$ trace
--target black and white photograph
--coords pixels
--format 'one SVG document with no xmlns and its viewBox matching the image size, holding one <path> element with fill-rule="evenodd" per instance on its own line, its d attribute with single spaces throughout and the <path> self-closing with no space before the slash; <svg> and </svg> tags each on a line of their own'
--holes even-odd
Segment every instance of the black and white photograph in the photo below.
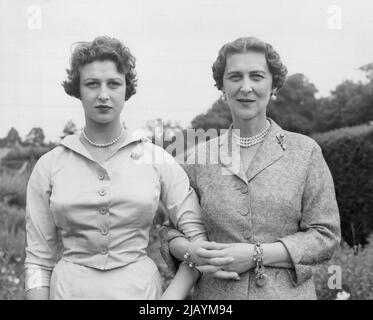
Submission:
<svg viewBox="0 0 373 320">
<path fill-rule="evenodd" d="M 137 0 L 0 0 L 0 300 L 133 300 L 145 302 L 135 309 L 140 318 L 159 315 L 170 318 L 202 316 L 231 317 L 234 307 L 222 300 L 373 300 L 373 2 L 366 0 Z M 185 300 L 184 309 L 173 307 L 169 300 Z M 150 303 L 159 300 L 158 308 Z"/>
</svg>

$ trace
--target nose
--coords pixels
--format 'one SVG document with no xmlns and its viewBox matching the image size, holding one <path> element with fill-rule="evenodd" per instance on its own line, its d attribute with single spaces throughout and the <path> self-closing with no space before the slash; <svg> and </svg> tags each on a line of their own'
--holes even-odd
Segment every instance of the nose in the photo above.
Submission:
<svg viewBox="0 0 373 320">
<path fill-rule="evenodd" d="M 249 80 L 246 76 L 243 80 L 242 85 L 240 89 L 240 92 L 244 94 L 249 94 L 253 91 L 252 88 L 251 84 L 250 79 Z"/>
<path fill-rule="evenodd" d="M 106 86 L 102 86 L 100 91 L 99 94 L 98 98 L 100 102 L 107 102 L 109 100 L 109 96 L 107 91 L 105 87 Z"/>
</svg>

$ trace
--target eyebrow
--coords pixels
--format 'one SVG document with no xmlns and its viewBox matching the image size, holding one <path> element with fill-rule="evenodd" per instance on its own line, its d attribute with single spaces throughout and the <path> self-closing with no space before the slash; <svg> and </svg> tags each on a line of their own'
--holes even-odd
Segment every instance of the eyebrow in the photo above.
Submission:
<svg viewBox="0 0 373 320">
<path fill-rule="evenodd" d="M 265 75 L 266 73 L 265 71 L 261 70 L 254 70 L 249 72 L 250 74 L 257 73 Z M 234 74 L 240 74 L 243 72 L 234 70 L 229 72 L 225 75 L 228 76 Z"/>
<path fill-rule="evenodd" d="M 106 80 L 110 81 L 114 80 L 118 81 L 122 81 L 124 80 L 118 77 L 114 77 L 116 78 L 110 78 Z M 85 81 L 93 80 L 96 81 L 100 79 L 93 77 L 89 77 L 85 79 L 82 80 Z"/>
</svg>

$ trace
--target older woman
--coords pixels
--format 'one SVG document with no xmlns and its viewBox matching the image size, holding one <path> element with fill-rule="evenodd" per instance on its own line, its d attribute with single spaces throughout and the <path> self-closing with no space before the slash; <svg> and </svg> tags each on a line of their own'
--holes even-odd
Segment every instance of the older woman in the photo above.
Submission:
<svg viewBox="0 0 373 320">
<path fill-rule="evenodd" d="M 206 271 L 196 285 L 193 299 L 316 299 L 311 267 L 330 259 L 340 239 L 340 222 L 332 177 L 317 143 L 309 137 L 284 130 L 272 120 L 266 117 L 267 105 L 284 83 L 287 71 L 278 54 L 271 45 L 253 37 L 238 39 L 223 46 L 212 68 L 215 82 L 232 114 L 233 123 L 227 132 L 219 137 L 197 147 L 195 154 L 195 164 L 184 166 L 191 183 L 197 193 L 203 210 L 202 215 L 209 239 L 218 243 L 226 243 L 225 247 L 202 242 L 191 244 L 172 229 L 163 229 L 163 239 L 168 240 L 171 254 L 179 260 L 188 259 L 192 264 L 205 265 L 197 268 L 201 271 Z M 237 272 L 240 276 L 240 281 L 219 279 L 211 273 L 220 269 Z M 206 155 L 206 159 L 218 159 L 217 163 L 198 164 L 197 154 Z M 171 261 L 165 241 L 162 252 L 167 261 Z M 172 299 L 174 292 L 169 291 L 165 297 Z M 233 262 L 225 263 L 221 258 L 231 258 Z"/>
<path fill-rule="evenodd" d="M 28 184 L 26 219 L 27 241 L 25 267 L 26 299 L 157 299 L 161 294 L 161 279 L 156 265 L 147 255 L 145 250 L 148 245 L 150 228 L 160 199 L 168 210 L 170 220 L 192 239 L 206 239 L 200 216 L 200 209 L 197 198 L 184 171 L 167 152 L 123 127 L 120 117 L 124 104 L 136 91 L 135 59 L 126 46 L 116 39 L 108 37 L 98 37 L 92 41 L 78 44 L 72 54 L 68 78 L 63 84 L 66 93 L 81 100 L 85 117 L 85 126 L 81 134 L 68 136 L 56 148 L 42 156 L 35 166 Z M 58 253 L 63 257 L 58 260 Z"/>
</svg>

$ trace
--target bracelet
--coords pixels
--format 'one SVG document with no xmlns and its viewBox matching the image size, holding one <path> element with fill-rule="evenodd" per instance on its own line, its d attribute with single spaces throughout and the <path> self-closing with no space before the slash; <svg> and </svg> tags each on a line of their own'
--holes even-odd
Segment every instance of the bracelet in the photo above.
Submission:
<svg viewBox="0 0 373 320">
<path fill-rule="evenodd" d="M 267 281 L 267 276 L 265 272 L 263 261 L 263 248 L 262 248 L 260 243 L 258 242 L 254 244 L 254 250 L 253 259 L 256 265 L 255 270 L 255 280 L 257 287 L 261 287 L 265 285 Z"/>
<path fill-rule="evenodd" d="M 196 264 L 192 261 L 188 260 L 190 259 L 189 246 L 191 244 L 189 244 L 187 249 L 186 250 L 186 251 L 183 256 L 185 260 L 184 260 L 190 268 L 195 268 Z"/>
</svg>

